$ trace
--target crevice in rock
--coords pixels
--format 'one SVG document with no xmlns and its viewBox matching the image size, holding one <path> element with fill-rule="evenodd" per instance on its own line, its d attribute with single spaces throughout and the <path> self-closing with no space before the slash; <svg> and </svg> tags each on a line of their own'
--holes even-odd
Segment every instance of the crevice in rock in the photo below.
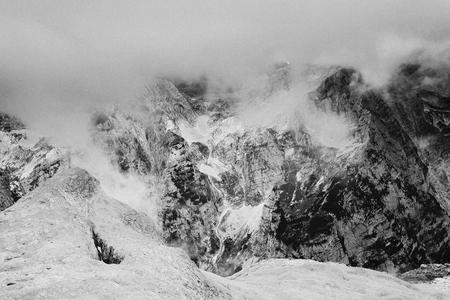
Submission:
<svg viewBox="0 0 450 300">
<path fill-rule="evenodd" d="M 116 251 L 112 246 L 108 246 L 104 240 L 99 236 L 97 232 L 92 228 L 91 230 L 92 232 L 92 236 L 96 250 L 97 250 L 98 258 L 101 262 L 102 261 L 107 264 L 120 264 L 124 258 L 125 257 L 121 255 L 116 252 Z"/>
</svg>

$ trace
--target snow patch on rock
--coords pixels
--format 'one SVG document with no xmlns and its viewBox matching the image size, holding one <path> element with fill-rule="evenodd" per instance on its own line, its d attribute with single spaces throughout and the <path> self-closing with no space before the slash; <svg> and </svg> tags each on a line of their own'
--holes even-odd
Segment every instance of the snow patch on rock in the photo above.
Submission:
<svg viewBox="0 0 450 300">
<path fill-rule="evenodd" d="M 195 142 L 199 142 L 207 145 L 209 140 L 211 136 L 212 130 L 211 126 L 208 124 L 209 116 L 205 115 L 201 115 L 203 116 L 199 116 L 193 126 L 188 123 L 182 120 L 179 125 L 180 134 L 189 144 Z"/>
<path fill-rule="evenodd" d="M 227 236 L 235 237 L 242 231 L 251 232 L 255 232 L 259 227 L 261 219 L 263 213 L 264 203 L 260 203 L 260 204 L 256 206 L 246 205 L 245 204 L 238 208 L 228 208 L 224 213 L 224 217 L 219 227 Z"/>
<path fill-rule="evenodd" d="M 220 175 L 221 171 L 213 167 L 203 163 L 200 163 L 198 166 L 199 171 L 205 174 L 218 180 L 219 181 L 221 180 Z"/>
</svg>

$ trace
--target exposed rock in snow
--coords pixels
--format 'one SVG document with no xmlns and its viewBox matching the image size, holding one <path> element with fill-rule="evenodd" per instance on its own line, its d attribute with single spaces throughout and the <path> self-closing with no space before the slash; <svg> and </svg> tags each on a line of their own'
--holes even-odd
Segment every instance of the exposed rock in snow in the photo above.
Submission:
<svg viewBox="0 0 450 300">
<path fill-rule="evenodd" d="M 440 290 L 445 292 L 450 293 L 450 264 L 431 264 L 427 265 L 422 265 L 417 269 L 412 270 L 404 273 L 399 276 L 402 279 L 406 281 L 415 283 L 419 283 L 424 286 L 430 285 Z"/>
<path fill-rule="evenodd" d="M 0 201 L 0 210 L 7 208 L 24 195 L 36 188 L 39 184 L 55 175 L 58 171 L 67 168 L 69 164 L 69 159 L 64 150 L 55 147 L 51 145 L 43 138 L 36 138 L 33 133 L 25 129 L 22 123 L 14 118 L 2 113 L 0 119 L 6 131 L 0 131 L 0 166 L 2 198 Z"/>
<path fill-rule="evenodd" d="M 0 168 L 0 211 L 1 211 L 9 207 L 14 204 L 14 202 L 18 200 L 13 196 L 12 192 L 10 174 L 5 170 L 1 170 Z"/>
<path fill-rule="evenodd" d="M 429 282 L 434 280 L 438 278 L 450 277 L 450 264 L 429 264 L 427 265 L 422 265 L 417 269 L 412 270 L 404 273 L 399 276 L 402 279 L 411 282 Z"/>
</svg>

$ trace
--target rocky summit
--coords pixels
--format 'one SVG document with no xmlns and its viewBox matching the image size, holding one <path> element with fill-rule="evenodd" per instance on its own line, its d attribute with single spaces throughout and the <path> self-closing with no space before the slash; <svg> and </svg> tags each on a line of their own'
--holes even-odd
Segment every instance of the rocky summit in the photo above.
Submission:
<svg viewBox="0 0 450 300">
<path fill-rule="evenodd" d="M 401 65 L 384 86 L 374 88 L 353 68 L 312 68 L 303 74 L 295 74 L 287 63 L 275 64 L 258 85 L 238 90 L 218 88 L 204 78 L 192 81 L 162 78 L 148 85 L 146 93 L 125 110 L 120 107 L 93 113 L 89 134 L 93 146 L 122 177 L 138 179 L 148 191 L 142 201 L 152 202 L 154 215 L 110 194 L 98 177 L 80 168 L 73 150 L 52 144 L 51 140 L 33 134 L 19 119 L 4 113 L 0 115 L 0 297 L 6 299 L 103 298 L 225 298 L 272 299 L 282 294 L 287 299 L 321 299 L 333 296 L 349 299 L 444 299 L 450 292 L 433 285 L 414 282 L 429 282 L 449 276 L 450 247 L 450 70 L 413 61 Z M 306 100 L 282 101 L 296 95 L 298 81 L 307 82 Z M 275 114 L 282 105 L 290 105 L 274 120 L 267 121 L 266 109 Z M 330 137 L 323 137 L 323 130 L 346 129 Z M 417 276 L 428 280 L 414 280 Z"/>
</svg>

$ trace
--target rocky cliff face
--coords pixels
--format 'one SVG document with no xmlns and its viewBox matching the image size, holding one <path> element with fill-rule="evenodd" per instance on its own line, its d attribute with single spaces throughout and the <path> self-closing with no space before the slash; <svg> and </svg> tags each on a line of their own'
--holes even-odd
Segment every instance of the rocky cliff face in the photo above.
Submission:
<svg viewBox="0 0 450 300">
<path fill-rule="evenodd" d="M 423 262 L 436 261 L 445 261 L 449 259 L 449 221 L 448 212 L 440 204 L 446 199 L 436 199 L 436 195 L 431 191 L 427 165 L 421 160 L 417 148 L 407 131 L 403 129 L 392 110 L 388 106 L 382 92 L 363 88 L 360 75 L 351 69 L 341 69 L 326 79 L 318 88 L 315 99 L 319 104 L 345 115 L 357 124 L 354 135 L 361 143 L 358 149 L 349 155 L 343 155 L 334 159 L 339 163 L 333 169 L 331 175 L 324 175 L 323 185 L 318 193 L 300 201 L 304 206 L 292 205 L 291 195 L 295 193 L 283 188 L 281 193 L 287 193 L 287 197 L 280 200 L 283 218 L 278 231 L 280 238 L 294 249 L 302 256 L 310 257 L 320 260 L 335 260 L 354 265 L 386 270 L 405 270 Z"/>
<path fill-rule="evenodd" d="M 60 170 L 68 166 L 69 159 L 65 152 L 51 145 L 43 138 L 35 138 L 31 132 L 25 130 L 25 126 L 17 119 L 4 113 L 0 113 L 0 210 L 6 209 L 27 193 L 33 190 L 44 181 L 53 176 Z"/>
<path fill-rule="evenodd" d="M 431 68 L 417 63 L 410 63 L 402 66 L 387 88 L 391 99 L 390 105 L 403 128 L 412 138 L 417 146 L 421 158 L 428 166 L 428 178 L 432 183 L 433 188 L 438 196 L 438 199 L 448 199 L 449 185 L 448 179 L 449 173 L 449 153 L 448 155 L 449 143 L 449 92 L 448 86 L 449 80 L 449 70 L 444 67 L 435 67 Z M 445 206 L 449 209 L 449 201 L 441 201 L 441 205 Z"/>
<path fill-rule="evenodd" d="M 373 89 L 366 85 L 358 72 L 347 68 L 335 69 L 322 78 L 310 95 L 310 101 L 323 111 L 343 116 L 354 125 L 351 145 L 341 149 L 331 148 L 316 142 L 306 128 L 245 127 L 235 113 L 237 109 L 229 94 L 206 94 L 205 82 L 191 83 L 161 81 L 155 85 L 141 103 L 148 111 L 147 119 L 139 115 L 105 114 L 97 124 L 96 138 L 123 172 L 135 172 L 143 176 L 156 175 L 162 187 L 160 219 L 164 237 L 168 243 L 183 247 L 194 261 L 203 268 L 224 275 L 235 273 L 247 262 L 269 257 L 291 257 L 342 262 L 351 265 L 396 272 L 410 269 L 429 262 L 445 262 L 449 260 L 449 204 L 448 165 L 446 152 L 448 117 L 445 84 L 448 80 L 445 70 L 434 70 L 415 65 L 404 65 L 385 88 Z M 267 85 L 262 91 L 251 94 L 253 98 L 267 98 L 290 87 L 289 65 L 278 65 L 267 77 Z"/>
</svg>

